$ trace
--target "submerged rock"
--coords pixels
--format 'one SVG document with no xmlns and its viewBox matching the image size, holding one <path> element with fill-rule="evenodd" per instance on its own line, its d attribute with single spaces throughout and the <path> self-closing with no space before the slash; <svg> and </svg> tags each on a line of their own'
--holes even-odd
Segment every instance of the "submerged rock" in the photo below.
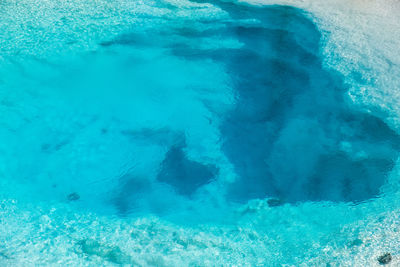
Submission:
<svg viewBox="0 0 400 267">
<path fill-rule="evenodd" d="M 104 245 L 99 242 L 95 240 L 90 239 L 86 239 L 78 242 L 81 248 L 82 252 L 88 255 L 101 257 L 105 260 L 113 263 L 122 265 L 123 264 L 133 264 L 133 262 L 130 256 L 121 251 L 119 247 L 113 246 Z"/>
<path fill-rule="evenodd" d="M 379 257 L 378 258 L 378 262 L 383 265 L 390 263 L 392 259 L 391 253 L 386 253 L 384 254 Z"/>
<path fill-rule="evenodd" d="M 74 192 L 72 193 L 70 193 L 67 197 L 68 200 L 71 201 L 76 201 L 80 199 L 80 195 L 78 193 Z"/>
</svg>

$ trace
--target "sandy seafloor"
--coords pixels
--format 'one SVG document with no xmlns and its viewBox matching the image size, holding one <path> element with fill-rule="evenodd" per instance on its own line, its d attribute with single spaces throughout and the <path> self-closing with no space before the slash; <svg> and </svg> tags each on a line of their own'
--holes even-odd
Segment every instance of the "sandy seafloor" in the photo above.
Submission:
<svg viewBox="0 0 400 267">
<path fill-rule="evenodd" d="M 202 27 L 223 20 L 231 20 L 229 14 L 216 5 L 179 0 L 156 1 L 4 0 L 0 5 L 0 266 L 327 266 L 379 266 L 377 257 L 389 251 L 393 258 L 389 266 L 400 266 L 400 176 L 397 158 L 392 158 L 394 165 L 379 185 L 379 193 L 356 203 L 333 198 L 303 201 L 294 200 L 279 206 L 268 205 L 267 199 L 257 198 L 239 202 L 228 202 L 224 196 L 224 186 L 235 180 L 234 167 L 221 151 L 218 115 L 226 112 L 235 100 L 229 76 L 222 65 L 210 60 L 198 64 L 167 55 L 157 47 L 160 43 L 169 47 L 178 36 L 169 34 L 168 29 Z M 259 0 L 249 3 L 260 8 L 267 5 L 288 5 L 301 9 L 307 19 L 315 24 L 322 37 L 318 44 L 323 67 L 337 71 L 347 85 L 346 98 L 350 105 L 378 117 L 395 132 L 400 132 L 399 86 L 400 82 L 400 5 L 399 1 L 325 0 L 273 1 Z M 157 169 L 170 144 L 181 138 L 182 131 L 185 137 L 185 152 L 194 160 L 219 166 L 217 181 L 187 196 L 176 194 L 171 188 L 156 184 Z M 154 184 L 150 192 L 121 193 L 119 183 L 128 174 Z M 206 37 L 191 46 L 237 48 L 243 44 L 233 38 Z M 123 38 L 133 32 L 139 36 L 148 35 L 139 44 Z M 173 133 L 151 132 L 150 139 L 141 129 L 163 129 L 167 128 Z M 81 199 L 68 202 L 67 194 L 78 192 Z M 118 47 L 107 45 L 110 40 L 121 40 Z M 116 206 L 115 194 L 124 201 Z M 125 88 L 133 81 L 135 90 Z M 238 9 L 249 4 L 240 1 Z"/>
</svg>

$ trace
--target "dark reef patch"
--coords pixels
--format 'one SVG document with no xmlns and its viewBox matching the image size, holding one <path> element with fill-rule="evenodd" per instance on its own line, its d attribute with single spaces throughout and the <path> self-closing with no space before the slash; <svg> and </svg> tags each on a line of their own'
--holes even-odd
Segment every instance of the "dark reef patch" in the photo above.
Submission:
<svg viewBox="0 0 400 267">
<path fill-rule="evenodd" d="M 399 136 L 386 125 L 380 118 L 351 107 L 344 95 L 348 88 L 339 74 L 323 67 L 319 46 L 321 35 L 316 27 L 301 10 L 289 7 L 273 6 L 263 8 L 218 1 L 197 1 L 195 2 L 209 2 L 216 5 L 231 15 L 232 21 L 226 21 L 224 36 L 238 40 L 243 46 L 239 49 L 224 49 L 202 50 L 187 46 L 171 48 L 176 55 L 191 60 L 199 60 L 205 57 L 223 63 L 231 77 L 238 97 L 235 107 L 226 115 L 220 128 L 223 138 L 223 151 L 235 167 L 238 178 L 230 187 L 227 194 L 232 200 L 243 201 L 254 198 L 276 197 L 288 202 L 329 200 L 334 201 L 361 201 L 376 196 L 387 175 L 394 166 L 400 142 Z M 258 21 L 251 23 L 244 22 L 253 19 Z"/>
<path fill-rule="evenodd" d="M 158 181 L 171 185 L 179 194 L 190 196 L 197 191 L 197 189 L 211 182 L 218 173 L 218 169 L 212 165 L 206 165 L 192 160 L 188 158 L 184 151 L 184 146 L 175 145 L 170 148 L 166 155 L 159 172 L 157 178 Z"/>
</svg>

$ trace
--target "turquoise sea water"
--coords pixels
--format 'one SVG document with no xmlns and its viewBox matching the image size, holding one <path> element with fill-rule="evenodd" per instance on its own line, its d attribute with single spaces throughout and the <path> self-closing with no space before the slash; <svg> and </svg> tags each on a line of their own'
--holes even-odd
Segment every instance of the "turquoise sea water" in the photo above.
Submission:
<svg viewBox="0 0 400 267">
<path fill-rule="evenodd" d="M 132 1 L 90 3 L 71 1 L 60 6 L 44 1 L 39 3 L 6 1 L 2 3 L 0 63 L 0 193 L 1 201 L 0 266 L 352 266 L 375 266 L 380 254 L 391 252 L 395 262 L 400 251 L 396 237 L 399 201 L 397 163 L 400 135 L 387 122 L 384 113 L 365 109 L 351 101 L 348 92 L 352 86 L 343 74 L 324 64 L 322 33 L 310 13 L 295 7 L 274 5 L 258 6 L 221 1 Z M 352 73 L 364 85 L 373 86 L 373 82 L 361 79 L 362 74 Z"/>
</svg>

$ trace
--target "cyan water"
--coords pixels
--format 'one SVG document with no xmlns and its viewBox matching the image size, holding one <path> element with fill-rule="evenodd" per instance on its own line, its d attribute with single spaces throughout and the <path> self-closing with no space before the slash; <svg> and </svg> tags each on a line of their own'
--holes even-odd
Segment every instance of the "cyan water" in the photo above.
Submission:
<svg viewBox="0 0 400 267">
<path fill-rule="evenodd" d="M 132 1 L 132 11 L 116 4 L 117 14 L 102 9 L 80 21 L 72 12 L 83 12 L 85 5 L 60 12 L 64 15 L 49 21 L 24 17 L 19 30 L 31 37 L 31 44 L 12 36 L 15 26 L 2 29 L 4 36 L 0 66 L 0 195 L 3 201 L 0 260 L 3 266 L 27 266 L 34 264 L 53 266 L 98 266 L 103 265 L 166 266 L 346 266 L 340 255 L 328 259 L 327 243 L 336 249 L 369 246 L 368 235 L 359 234 L 365 227 L 348 226 L 397 206 L 396 201 L 386 200 L 382 191 L 395 168 L 400 146 L 400 137 L 378 112 L 370 112 L 353 103 L 348 94 L 350 86 L 341 73 L 324 65 L 322 33 L 304 10 L 286 6 L 254 6 L 222 1 L 197 1 L 180 4 L 161 1 Z M 99 25 L 89 21 L 110 17 L 115 25 Z M 129 18 L 124 27 L 119 27 L 118 16 Z M 326 258 L 310 261 L 324 253 Z M 55 20 L 59 25 L 50 31 Z"/>
</svg>

